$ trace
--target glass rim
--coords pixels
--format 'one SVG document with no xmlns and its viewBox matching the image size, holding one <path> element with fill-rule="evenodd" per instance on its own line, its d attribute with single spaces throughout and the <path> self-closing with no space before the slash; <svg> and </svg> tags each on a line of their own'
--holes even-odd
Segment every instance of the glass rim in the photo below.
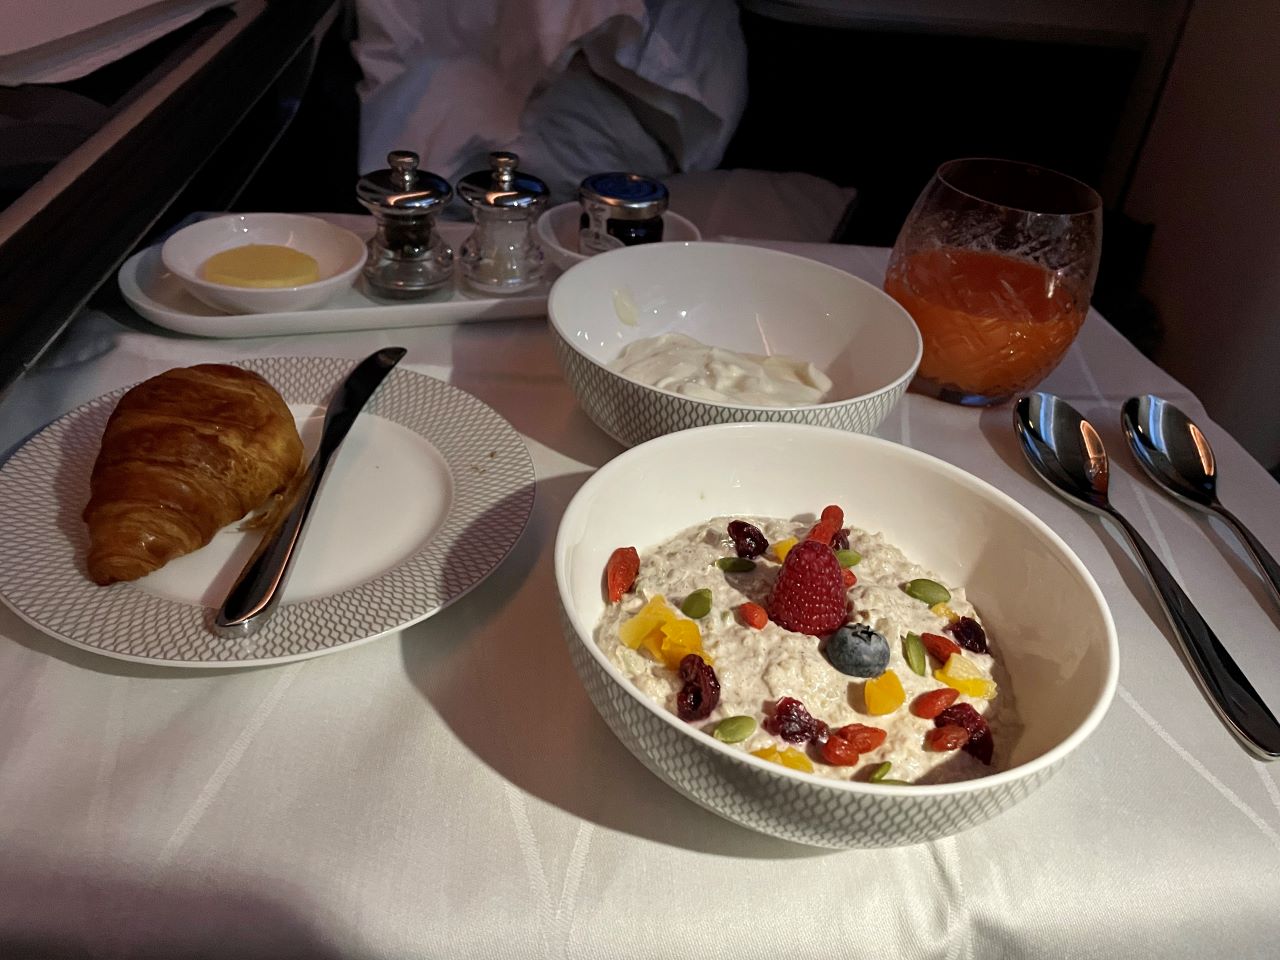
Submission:
<svg viewBox="0 0 1280 960">
<path fill-rule="evenodd" d="M 1055 169 L 1031 162 L 995 157 L 974 156 L 953 159 L 940 164 L 934 174 L 937 180 L 949 189 L 979 202 L 1017 212 L 1038 216 L 1083 216 L 1101 212 L 1103 207 L 1101 195 L 1084 181 Z M 985 164 L 1015 168 L 1021 171 L 1035 171 L 1079 193 L 1082 199 L 1081 204 L 1070 204 L 1072 208 L 1050 211 L 998 200 L 977 193 L 971 188 L 958 185 L 949 174 L 957 167 L 975 164 Z"/>
</svg>

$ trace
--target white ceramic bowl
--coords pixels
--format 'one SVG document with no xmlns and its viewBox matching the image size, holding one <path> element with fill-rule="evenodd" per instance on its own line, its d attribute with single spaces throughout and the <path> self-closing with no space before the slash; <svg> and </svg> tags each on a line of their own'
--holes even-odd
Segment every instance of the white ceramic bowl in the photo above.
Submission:
<svg viewBox="0 0 1280 960">
<path fill-rule="evenodd" d="M 539 243 L 549 260 L 562 271 L 590 258 L 579 251 L 578 237 L 581 206 L 578 202 L 569 202 L 552 207 L 542 214 L 536 223 L 536 232 Z M 700 231 L 691 221 L 669 210 L 663 213 L 664 234 L 662 242 L 677 242 L 696 241 L 701 239 Z"/>
<path fill-rule="evenodd" d="M 632 445 L 672 431 L 715 423 L 753 421 L 800 422 L 865 433 L 873 431 L 901 398 L 923 355 L 920 334 L 909 314 L 882 290 L 846 272 L 814 260 L 759 247 L 725 243 L 695 242 L 654 244 L 621 249 L 593 257 L 556 279 L 547 304 L 554 346 L 569 385 L 591 419 L 623 445 Z M 681 332 L 709 345 L 752 354 L 783 354 L 812 362 L 834 382 L 830 397 L 824 403 L 791 407 L 752 406 L 699 400 L 643 384 L 606 369 L 627 343 L 669 332 Z"/>
<path fill-rule="evenodd" d="M 236 314 L 276 313 L 303 310 L 322 304 L 352 285 L 367 256 L 366 244 L 356 234 L 313 216 L 275 213 L 250 213 L 219 216 L 194 223 L 170 235 L 161 248 L 161 262 L 191 294 L 213 308 Z M 211 256 L 226 249 L 247 244 L 274 244 L 292 247 L 317 259 L 320 279 L 306 285 L 271 288 L 247 288 L 209 282 L 200 276 L 200 267 Z"/>
<path fill-rule="evenodd" d="M 593 703 L 620 741 L 660 778 L 697 803 L 741 825 L 800 843 L 839 848 L 905 845 L 941 838 L 977 825 L 1016 804 L 1047 780 L 1096 728 L 1112 699 L 1118 681 L 1118 647 L 1113 621 L 1097 583 L 1065 543 L 1030 512 L 990 485 L 943 461 L 886 440 L 811 426 L 755 423 L 714 426 L 671 434 L 624 452 L 588 478 L 564 512 L 554 550 L 555 575 L 572 659 Z M 688 527 L 718 515 L 811 516 L 827 503 L 840 504 L 854 525 L 882 533 L 910 558 L 965 588 L 997 645 L 1009 679 L 1001 695 L 1012 695 L 1023 727 L 1010 751 L 1011 766 L 984 778 L 950 784 L 905 786 L 827 780 L 755 758 L 694 728 L 643 695 L 610 661 L 592 638 L 603 609 L 602 572 L 612 550 L 629 544 L 643 552 Z"/>
</svg>

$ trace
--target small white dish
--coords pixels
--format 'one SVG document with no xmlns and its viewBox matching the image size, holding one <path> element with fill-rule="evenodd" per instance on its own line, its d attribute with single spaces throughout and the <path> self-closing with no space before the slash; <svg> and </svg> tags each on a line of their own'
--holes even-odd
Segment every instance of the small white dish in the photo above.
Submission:
<svg viewBox="0 0 1280 960">
<path fill-rule="evenodd" d="M 161 247 L 160 260 L 194 297 L 214 308 L 234 314 L 255 314 L 305 310 L 326 302 L 353 284 L 368 254 L 365 244 L 358 235 L 319 218 L 300 214 L 252 213 L 232 214 L 199 221 L 173 233 Z M 295 286 L 264 288 L 241 287 L 208 281 L 201 276 L 202 264 L 219 252 L 249 244 L 269 244 L 289 247 L 313 257 L 318 263 L 319 280 Z"/>
<path fill-rule="evenodd" d="M 630 446 L 669 432 L 715 423 L 751 421 L 799 422 L 872 433 L 900 399 L 921 360 L 923 343 L 916 325 L 904 308 L 880 289 L 844 271 L 808 258 L 759 247 L 706 242 L 659 243 L 625 248 L 594 256 L 556 279 L 547 303 L 553 344 L 569 384 L 589 418 L 621 443 Z M 631 342 L 673 332 L 687 335 L 707 345 L 755 355 L 784 355 L 814 363 L 834 383 L 825 402 L 784 408 L 703 400 L 648 385 L 615 372 L 607 366 Z"/>
<path fill-rule="evenodd" d="M 568 202 L 551 208 L 542 214 L 536 223 L 536 233 L 540 245 L 553 265 L 562 271 L 588 259 L 588 255 L 579 252 L 578 236 L 581 207 L 578 202 Z M 701 240 L 700 230 L 691 221 L 669 210 L 663 213 L 663 243 Z"/>
<path fill-rule="evenodd" d="M 797 424 L 741 423 L 681 431 L 642 444 L 612 459 L 588 478 L 562 513 L 554 550 L 554 571 L 571 658 L 595 707 L 620 741 L 662 780 L 707 809 L 751 829 L 801 843 L 835 848 L 896 846 L 936 840 L 982 823 L 1020 802 L 1050 777 L 1101 723 L 1117 687 L 1119 654 L 1115 626 L 1103 595 L 1084 564 L 1046 524 L 1003 492 L 949 463 L 879 438 Z M 722 743 L 646 695 L 612 662 L 593 635 L 605 607 L 601 577 L 612 550 L 628 544 L 644 552 L 689 527 L 720 515 L 811 516 L 825 504 L 840 504 L 856 527 L 881 534 L 914 561 L 937 572 L 947 583 L 962 584 L 998 648 L 1019 722 L 1005 727 L 997 754 L 1007 757 L 1007 767 L 975 780 L 906 786 L 828 779 L 779 766 Z"/>
</svg>

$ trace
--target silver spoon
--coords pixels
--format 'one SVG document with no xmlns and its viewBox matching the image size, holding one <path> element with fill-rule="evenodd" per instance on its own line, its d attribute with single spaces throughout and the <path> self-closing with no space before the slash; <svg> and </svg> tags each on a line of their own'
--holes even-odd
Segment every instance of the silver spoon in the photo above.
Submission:
<svg viewBox="0 0 1280 960">
<path fill-rule="evenodd" d="M 1126 519 L 1111 505 L 1108 496 L 1109 465 L 1104 447 L 1094 427 L 1066 402 L 1046 393 L 1034 393 L 1018 398 L 1012 418 L 1024 452 L 1032 467 L 1053 489 L 1069 501 L 1109 517 L 1122 528 L 1141 559 L 1195 677 L 1230 731 L 1257 757 L 1268 760 L 1280 758 L 1280 725 L 1162 562 Z"/>
<path fill-rule="evenodd" d="M 1235 530 L 1266 579 L 1276 603 L 1280 606 L 1280 565 L 1250 531 L 1219 502 L 1216 491 L 1216 462 L 1210 445 L 1198 427 L 1180 409 L 1152 394 L 1128 399 L 1122 406 L 1121 422 L 1134 457 L 1150 478 L 1179 500 L 1189 505 L 1217 515 Z"/>
</svg>

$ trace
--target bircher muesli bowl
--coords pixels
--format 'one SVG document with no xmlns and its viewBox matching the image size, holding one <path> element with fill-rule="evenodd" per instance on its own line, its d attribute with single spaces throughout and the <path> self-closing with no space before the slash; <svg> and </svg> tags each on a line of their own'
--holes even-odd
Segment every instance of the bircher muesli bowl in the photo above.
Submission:
<svg viewBox="0 0 1280 960">
<path fill-rule="evenodd" d="M 921 359 L 923 341 L 909 313 L 879 288 L 847 272 L 812 259 L 762 247 L 703 241 L 653 243 L 614 250 L 589 258 L 561 275 L 552 285 L 547 306 L 553 345 L 566 379 L 586 414 L 616 441 L 628 447 L 673 431 L 718 423 L 766 421 L 804 423 L 872 433 L 899 402 Z M 709 347 L 755 356 L 787 357 L 811 365 L 831 384 L 819 398 L 786 405 L 766 405 L 752 400 L 711 398 L 686 392 L 683 386 L 654 385 L 615 369 L 623 349 L 666 334 L 681 334 Z"/>
<path fill-rule="evenodd" d="M 1096 582 L 1070 548 L 1038 518 L 991 485 L 924 453 L 875 437 L 801 424 L 742 423 L 702 427 L 665 435 L 627 450 L 588 478 L 562 515 L 554 552 L 555 575 L 570 655 L 592 703 L 619 740 L 658 777 L 694 802 L 742 826 L 794 842 L 832 848 L 900 846 L 939 839 L 981 824 L 1019 802 L 1056 772 L 1099 724 L 1115 692 L 1119 659 L 1114 623 Z M 834 604 L 838 618 L 818 628 L 814 617 Z M 627 547 L 635 548 L 639 571 L 628 570 Z M 762 551 L 746 524 L 770 542 Z M 945 741 L 963 727 L 959 749 Z M 767 613 L 762 626 L 750 603 Z"/>
</svg>

